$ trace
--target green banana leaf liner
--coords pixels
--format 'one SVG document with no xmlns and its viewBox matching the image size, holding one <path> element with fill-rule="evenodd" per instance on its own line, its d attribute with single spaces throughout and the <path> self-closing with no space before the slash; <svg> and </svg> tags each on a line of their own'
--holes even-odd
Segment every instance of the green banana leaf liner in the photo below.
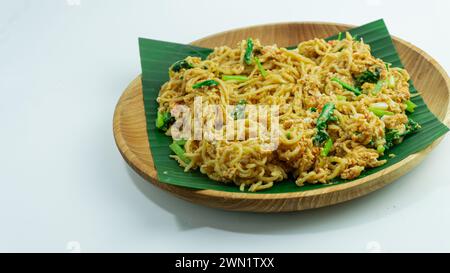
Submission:
<svg viewBox="0 0 450 273">
<path fill-rule="evenodd" d="M 158 174 L 158 181 L 165 183 L 197 189 L 208 189 L 231 192 L 240 192 L 238 187 L 232 183 L 225 184 L 214 181 L 198 171 L 184 172 L 177 162 L 168 156 L 172 154 L 169 146 L 173 140 L 155 127 L 158 106 L 156 99 L 162 84 L 169 80 L 168 69 L 173 63 L 188 56 L 197 56 L 205 59 L 213 50 L 190 45 L 140 38 L 139 43 L 142 71 L 142 81 L 147 130 L 149 143 L 154 164 Z M 376 168 L 365 170 L 357 179 L 367 176 L 387 168 L 411 155 L 420 151 L 425 148 L 449 130 L 444 124 L 440 122 L 428 108 L 421 97 L 417 95 L 410 99 L 418 106 L 413 113 L 408 115 L 423 127 L 414 134 L 407 136 L 401 144 L 395 146 L 389 150 L 387 154 L 395 154 L 394 158 L 384 157 L 388 160 L 386 164 Z M 395 67 L 404 68 L 383 19 L 365 25 L 348 30 L 353 36 L 357 35 L 371 46 L 372 54 Z M 311 190 L 348 182 L 352 180 L 334 179 L 328 184 L 307 184 L 301 187 L 296 186 L 292 178 L 275 184 L 272 188 L 255 193 L 286 193 Z M 410 94 L 416 94 L 417 92 L 411 80 L 410 85 Z M 327 40 L 336 39 L 338 34 L 327 39 Z"/>
</svg>

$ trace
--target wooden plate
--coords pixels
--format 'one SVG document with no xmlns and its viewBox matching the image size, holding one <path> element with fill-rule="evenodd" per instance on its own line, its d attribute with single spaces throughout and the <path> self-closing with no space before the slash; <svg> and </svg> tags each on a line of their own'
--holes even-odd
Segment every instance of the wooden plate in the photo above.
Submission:
<svg viewBox="0 0 450 273">
<path fill-rule="evenodd" d="M 262 194 L 234 193 L 211 190 L 195 190 L 158 182 L 148 142 L 140 77 L 136 77 L 127 88 L 121 97 L 115 109 L 113 126 L 116 143 L 121 153 L 130 166 L 144 178 L 159 187 L 170 192 L 179 197 L 202 205 L 236 211 L 270 212 L 295 211 L 326 206 L 350 200 L 365 195 L 390 183 L 413 168 L 440 142 L 441 138 L 422 151 L 412 155 L 392 166 L 369 176 L 351 182 L 309 191 L 278 194 Z M 394 41 L 402 61 L 414 80 L 416 88 L 420 91 L 429 108 L 440 120 L 449 125 L 450 121 L 449 95 L 450 91 L 450 81 L 446 73 L 438 63 L 423 51 L 409 43 L 394 37 Z M 308 23 L 286 23 L 255 26 L 233 30 L 213 35 L 196 41 L 191 44 L 206 47 L 213 47 L 221 45 L 235 45 L 238 41 L 251 37 L 258 37 L 264 45 L 275 42 L 280 46 L 287 46 L 318 37 L 326 37 L 353 27 L 349 25 L 306 22 Z"/>
</svg>

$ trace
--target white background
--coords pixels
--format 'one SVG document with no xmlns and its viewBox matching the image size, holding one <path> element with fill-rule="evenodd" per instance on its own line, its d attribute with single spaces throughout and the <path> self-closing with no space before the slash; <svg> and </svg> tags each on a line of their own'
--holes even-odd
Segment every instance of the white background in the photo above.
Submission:
<svg viewBox="0 0 450 273">
<path fill-rule="evenodd" d="M 447 29 L 450 24 L 450 1 L 389 1 L 385 0 L 349 1 L 139 1 L 50 0 L 44 1 L 0 1 L 0 186 L 0 251 L 14 251 L 65 252 L 75 250 L 86 252 L 102 251 L 151 252 L 264 252 L 357 251 L 450 251 L 450 187 L 449 160 L 450 141 L 449 136 L 415 169 L 391 185 L 365 197 L 332 207 L 303 212 L 272 215 L 226 212 L 191 204 L 176 198 L 145 182 L 125 164 L 115 146 L 112 131 L 112 118 L 115 104 L 126 86 L 140 72 L 138 36 L 185 43 L 219 31 L 256 24 L 289 21 L 330 21 L 359 25 L 384 17 L 392 33 L 420 47 L 436 59 L 448 71 L 450 67 L 449 37 Z"/>
</svg>

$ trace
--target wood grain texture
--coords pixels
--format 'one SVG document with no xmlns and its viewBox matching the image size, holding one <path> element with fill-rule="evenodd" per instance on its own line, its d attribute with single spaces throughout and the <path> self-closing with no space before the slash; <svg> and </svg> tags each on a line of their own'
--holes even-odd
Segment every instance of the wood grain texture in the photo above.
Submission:
<svg viewBox="0 0 450 273">
<path fill-rule="evenodd" d="M 212 207 L 237 211 L 272 212 L 295 211 L 321 207 L 336 204 L 362 196 L 374 191 L 392 182 L 416 166 L 443 138 L 440 138 L 427 148 L 418 153 L 411 155 L 398 163 L 374 174 L 354 181 L 325 188 L 301 192 L 277 194 L 262 194 L 234 193 L 211 190 L 196 190 L 158 182 L 148 141 L 140 77 L 136 77 L 127 88 L 119 100 L 114 114 L 113 129 L 117 146 L 123 157 L 130 166 L 144 178 L 159 187 L 183 199 L 196 203 Z M 450 81 L 446 73 L 438 63 L 423 51 L 407 42 L 394 37 L 394 43 L 400 55 L 402 61 L 431 111 L 448 126 L 450 125 L 450 107 L 449 103 Z M 210 36 L 196 41 L 191 44 L 206 47 L 213 47 L 221 45 L 233 45 L 239 41 L 248 37 L 258 37 L 263 44 L 269 44 L 276 43 L 280 46 L 287 46 L 317 37 L 326 37 L 354 26 L 340 24 L 307 22 L 305 23 L 285 23 L 256 26 L 228 31 Z"/>
</svg>

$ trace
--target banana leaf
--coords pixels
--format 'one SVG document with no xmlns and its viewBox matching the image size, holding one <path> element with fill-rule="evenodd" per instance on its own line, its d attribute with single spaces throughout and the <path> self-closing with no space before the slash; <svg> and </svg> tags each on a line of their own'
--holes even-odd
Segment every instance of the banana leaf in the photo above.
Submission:
<svg viewBox="0 0 450 273">
<path fill-rule="evenodd" d="M 172 153 L 168 146 L 172 143 L 172 139 L 156 128 L 155 123 L 158 105 L 156 101 L 161 85 L 169 80 L 168 69 L 173 63 L 188 56 L 197 56 L 205 59 L 213 49 L 149 39 L 139 38 L 139 43 L 142 71 L 143 94 L 146 118 L 148 138 L 153 159 L 158 176 L 160 182 L 197 189 L 208 189 L 231 192 L 239 192 L 238 187 L 232 183 L 225 184 L 214 181 L 198 171 L 184 172 L 177 162 L 168 156 Z M 384 157 L 388 160 L 385 165 L 364 171 L 358 178 L 370 175 L 386 168 L 425 148 L 449 130 L 445 125 L 440 122 L 428 108 L 421 97 L 417 95 L 412 98 L 413 102 L 418 105 L 415 111 L 408 116 L 421 124 L 422 128 L 417 132 L 406 137 L 402 143 L 390 149 L 388 153 L 396 154 L 394 158 Z M 370 45 L 373 55 L 389 63 L 394 67 L 403 67 L 403 66 L 383 19 L 348 30 L 352 35 L 356 35 Z M 293 178 L 289 178 L 284 181 L 275 183 L 272 188 L 255 193 L 284 193 L 300 191 L 306 191 L 348 182 L 349 180 L 336 179 L 327 184 L 307 184 L 301 187 L 296 186 Z M 417 92 L 411 80 L 410 85 L 410 94 L 416 94 Z M 337 39 L 337 34 L 326 39 Z"/>
</svg>

